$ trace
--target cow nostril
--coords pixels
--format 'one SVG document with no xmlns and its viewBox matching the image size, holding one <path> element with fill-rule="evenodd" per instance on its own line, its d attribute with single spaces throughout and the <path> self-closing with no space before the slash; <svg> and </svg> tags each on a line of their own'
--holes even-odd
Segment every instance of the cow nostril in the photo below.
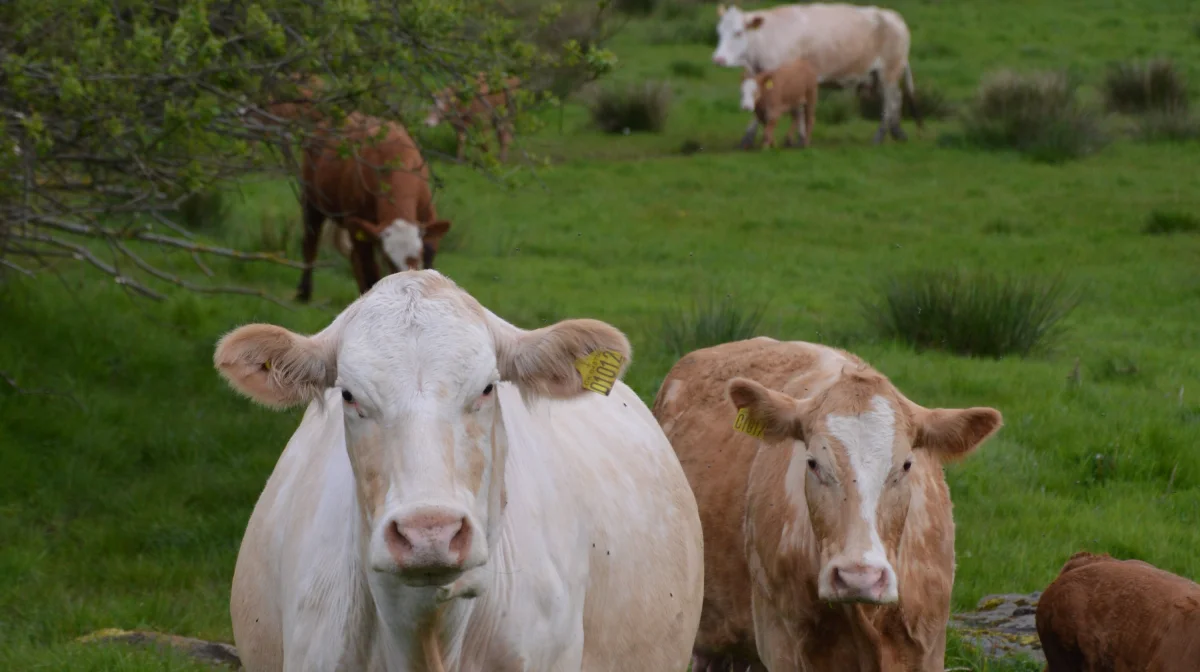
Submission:
<svg viewBox="0 0 1200 672">
<path fill-rule="evenodd" d="M 411 542 L 401 530 L 398 521 L 394 521 L 387 526 L 385 533 L 385 540 L 388 547 L 392 554 L 399 560 L 411 554 L 413 547 Z"/>
<path fill-rule="evenodd" d="M 460 562 L 464 560 L 472 538 L 472 529 L 465 517 L 460 522 L 456 531 L 450 541 L 449 545 L 449 549 L 452 555 L 457 557 Z"/>
</svg>

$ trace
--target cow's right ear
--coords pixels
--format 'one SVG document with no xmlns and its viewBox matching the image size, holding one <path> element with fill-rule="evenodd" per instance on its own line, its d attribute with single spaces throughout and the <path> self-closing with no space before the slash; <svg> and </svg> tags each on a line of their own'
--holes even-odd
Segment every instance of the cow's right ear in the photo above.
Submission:
<svg viewBox="0 0 1200 672">
<path fill-rule="evenodd" d="M 717 13 L 718 17 L 723 17 L 726 11 L 726 7 L 722 4 L 717 5 Z"/>
<path fill-rule="evenodd" d="M 448 220 L 438 220 L 426 225 L 422 225 L 422 239 L 426 242 L 438 242 L 444 237 L 451 227 L 451 222 Z"/>
<path fill-rule="evenodd" d="M 756 16 L 746 23 L 745 26 L 747 30 L 755 30 L 761 27 L 764 21 L 764 17 L 760 16 Z"/>
<path fill-rule="evenodd" d="M 746 409 L 749 421 L 755 425 L 761 427 L 763 440 L 773 442 L 782 441 L 791 438 L 803 440 L 798 402 L 788 395 L 772 390 L 753 380 L 747 378 L 735 377 L 726 384 L 726 393 L 729 400 L 738 411 Z"/>
<path fill-rule="evenodd" d="M 276 409 L 285 409 L 323 398 L 323 391 L 336 382 L 336 355 L 332 340 L 324 333 L 310 337 L 297 334 L 279 326 L 264 324 L 250 324 L 234 330 L 220 339 L 214 353 L 214 365 L 224 379 L 237 391 L 262 405 Z"/>
</svg>

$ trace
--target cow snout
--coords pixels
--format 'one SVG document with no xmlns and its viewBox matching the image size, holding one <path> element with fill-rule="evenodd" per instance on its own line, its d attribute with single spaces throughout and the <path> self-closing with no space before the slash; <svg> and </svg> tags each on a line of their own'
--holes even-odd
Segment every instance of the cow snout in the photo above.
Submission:
<svg viewBox="0 0 1200 672">
<path fill-rule="evenodd" d="M 861 564 L 851 564 L 832 567 L 831 580 L 835 601 L 850 602 L 886 603 L 895 601 L 894 592 L 892 588 L 888 569 L 882 566 Z"/>
<path fill-rule="evenodd" d="M 467 517 L 461 513 L 440 509 L 415 512 L 402 518 L 395 519 L 386 525 L 384 533 L 388 552 L 400 573 L 408 576 L 417 582 L 438 585 L 462 572 L 473 540 L 473 529 Z"/>
<path fill-rule="evenodd" d="M 726 66 L 726 60 L 723 56 L 714 54 L 712 60 L 715 65 L 722 66 Z"/>
</svg>

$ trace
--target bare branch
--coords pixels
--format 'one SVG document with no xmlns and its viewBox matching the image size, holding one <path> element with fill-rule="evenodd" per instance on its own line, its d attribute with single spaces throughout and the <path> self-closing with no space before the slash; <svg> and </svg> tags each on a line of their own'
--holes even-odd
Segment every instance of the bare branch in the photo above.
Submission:
<svg viewBox="0 0 1200 672">
<path fill-rule="evenodd" d="M 15 378 L 6 372 L 0 370 L 0 379 L 2 379 L 13 389 L 19 394 L 26 395 L 32 395 L 55 396 L 66 398 L 86 413 L 87 407 L 75 397 L 68 393 L 41 388 L 35 389 L 28 389 L 23 387 L 17 382 Z"/>
</svg>

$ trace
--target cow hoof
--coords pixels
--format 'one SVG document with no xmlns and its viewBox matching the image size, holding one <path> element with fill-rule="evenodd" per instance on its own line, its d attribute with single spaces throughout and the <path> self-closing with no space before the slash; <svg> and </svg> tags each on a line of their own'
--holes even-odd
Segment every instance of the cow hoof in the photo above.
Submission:
<svg viewBox="0 0 1200 672">
<path fill-rule="evenodd" d="M 892 129 L 891 134 L 894 139 L 900 142 L 906 142 L 908 138 L 907 134 L 903 130 L 898 127 Z"/>
<path fill-rule="evenodd" d="M 881 144 L 883 142 L 885 135 L 885 129 L 879 129 L 874 135 L 872 139 L 872 144 L 877 145 Z"/>
</svg>

